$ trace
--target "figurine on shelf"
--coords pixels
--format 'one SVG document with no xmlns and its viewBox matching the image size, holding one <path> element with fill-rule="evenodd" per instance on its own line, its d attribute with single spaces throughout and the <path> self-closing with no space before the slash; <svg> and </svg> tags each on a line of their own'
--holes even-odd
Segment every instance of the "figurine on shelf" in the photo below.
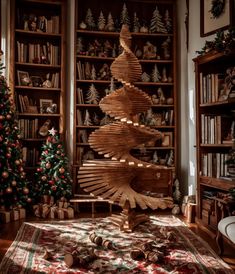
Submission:
<svg viewBox="0 0 235 274">
<path fill-rule="evenodd" d="M 157 47 L 153 45 L 153 44 L 148 41 L 147 41 L 143 48 L 143 59 L 148 59 L 146 60 L 155 59 L 157 55 L 157 53 L 156 55 L 157 49 Z"/>
<path fill-rule="evenodd" d="M 174 154 L 173 150 L 170 150 L 169 157 L 167 154 L 166 161 L 167 166 L 173 166 L 174 164 Z"/>
<path fill-rule="evenodd" d="M 143 54 L 141 50 L 137 47 L 136 46 L 135 53 L 136 57 L 139 59 L 141 59 Z"/>
<path fill-rule="evenodd" d="M 157 93 L 159 100 L 159 104 L 165 104 L 166 100 L 165 96 L 164 95 L 163 91 L 161 87 L 159 87 L 157 91 Z"/>
<path fill-rule="evenodd" d="M 143 72 L 141 76 L 142 83 L 143 82 L 150 82 L 151 78 L 150 75 L 149 75 L 145 72 Z"/>
<path fill-rule="evenodd" d="M 46 112 L 47 113 L 51 114 L 55 114 L 57 111 L 57 104 L 53 103 L 51 106 L 47 107 Z"/>
<path fill-rule="evenodd" d="M 158 64 L 155 64 L 151 75 L 151 78 L 153 82 L 160 82 L 161 78 L 157 65 Z"/>
<path fill-rule="evenodd" d="M 105 28 L 106 31 L 110 31 L 111 32 L 115 31 L 114 23 L 113 18 L 111 13 L 109 12 L 107 20 L 107 24 Z"/>
<path fill-rule="evenodd" d="M 78 37 L 77 39 L 76 48 L 76 54 L 83 55 L 84 54 L 84 50 L 83 39 L 82 37 Z"/>
<path fill-rule="evenodd" d="M 83 20 L 79 25 L 79 28 L 83 30 L 84 30 L 88 27 L 87 26 Z"/>
<path fill-rule="evenodd" d="M 169 15 L 169 11 L 168 8 L 165 12 L 164 18 L 165 26 L 167 30 L 168 33 L 172 32 L 172 20 Z"/>
<path fill-rule="evenodd" d="M 137 16 L 136 12 L 134 12 L 133 25 L 133 32 L 137 32 L 136 33 L 140 32 L 140 27 L 139 18 Z"/>
<path fill-rule="evenodd" d="M 162 20 L 162 16 L 159 11 L 157 5 L 155 9 L 156 10 L 154 10 L 150 25 L 150 32 L 153 33 L 167 33 L 167 30 Z"/>
<path fill-rule="evenodd" d="M 105 29 L 106 21 L 102 11 L 100 11 L 100 15 L 99 16 L 97 26 L 98 24 L 98 30 L 103 31 Z"/>
<path fill-rule="evenodd" d="M 47 88 L 52 88 L 52 83 L 49 79 L 49 74 L 47 74 L 46 79 L 42 84 L 42 87 Z"/>
<path fill-rule="evenodd" d="M 161 46 L 163 50 L 163 55 L 164 59 L 170 59 L 170 45 L 169 47 L 171 40 L 169 36 L 168 37 L 164 42 L 163 42 Z"/>
<path fill-rule="evenodd" d="M 140 27 L 140 33 L 148 33 L 149 31 L 147 26 L 146 25 L 142 25 L 144 26 Z"/>
<path fill-rule="evenodd" d="M 94 30 L 96 27 L 92 13 L 91 9 L 89 7 L 86 14 L 85 22 L 87 26 L 88 29 L 90 30 Z"/>
<path fill-rule="evenodd" d="M 120 21 L 120 25 L 126 24 L 126 25 L 130 26 L 130 19 L 129 17 L 127 8 L 125 3 L 124 2 L 123 7 L 121 12 Z"/>
<path fill-rule="evenodd" d="M 168 82 L 168 79 L 166 73 L 166 67 L 163 67 L 162 74 L 162 76 L 161 81 L 164 82 Z"/>
<path fill-rule="evenodd" d="M 154 105 L 155 104 L 159 104 L 159 100 L 160 101 L 156 94 L 153 94 L 151 98 Z"/>
<path fill-rule="evenodd" d="M 30 14 L 29 16 L 28 27 L 30 31 L 36 31 L 37 29 L 37 18 L 35 14 Z"/>
<path fill-rule="evenodd" d="M 86 103 L 89 104 L 96 104 L 96 106 L 99 102 L 99 94 L 94 85 L 95 84 L 91 84 L 87 93 Z"/>
<path fill-rule="evenodd" d="M 99 76 L 99 80 L 110 80 L 111 76 L 110 68 L 108 64 L 106 63 L 104 63 L 98 74 Z"/>
</svg>

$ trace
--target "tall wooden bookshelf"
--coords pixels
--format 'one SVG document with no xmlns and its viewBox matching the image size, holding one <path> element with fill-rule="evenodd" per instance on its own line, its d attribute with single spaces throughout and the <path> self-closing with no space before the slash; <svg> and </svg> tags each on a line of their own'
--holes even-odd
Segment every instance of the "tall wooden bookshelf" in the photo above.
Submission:
<svg viewBox="0 0 235 274">
<path fill-rule="evenodd" d="M 111 78 L 109 67 L 116 57 L 120 54 L 119 45 L 119 34 L 121 23 L 121 15 L 127 11 L 130 21 L 130 29 L 132 37 L 132 50 L 138 58 L 142 66 L 143 71 L 148 75 L 143 75 L 143 80 L 133 84 L 152 96 L 153 104 L 149 116 L 145 113 L 141 118 L 145 124 L 149 123 L 153 127 L 165 133 L 164 141 L 150 144 L 143 148 L 135 148 L 132 152 L 134 156 L 145 161 L 153 162 L 167 166 L 174 171 L 174 175 L 177 176 L 177 160 L 178 156 L 177 145 L 178 140 L 177 133 L 177 93 L 176 56 L 176 8 L 175 1 L 138 1 L 140 0 L 114 1 L 105 0 L 101 3 L 90 0 L 85 1 L 77 0 L 75 11 L 75 65 L 76 77 L 75 86 L 74 119 L 75 123 L 74 130 L 74 157 L 73 161 L 74 171 L 74 184 L 77 185 L 77 172 L 84 160 L 102 157 L 89 147 L 88 139 L 91 132 L 108 122 L 108 118 L 101 111 L 98 104 L 101 99 L 109 92 L 113 90 L 113 84 L 117 89 L 121 84 Z M 156 8 L 159 16 L 164 20 L 167 15 L 172 28 L 164 33 L 160 31 L 154 32 L 150 31 L 151 19 Z M 89 14 L 88 9 L 93 17 L 95 26 L 89 26 L 86 20 Z M 141 30 L 133 29 L 133 25 L 135 15 L 139 20 Z M 87 95 L 90 91 L 99 100 L 93 100 Z M 149 51 L 148 46 L 157 50 L 151 57 Z M 114 23 L 114 27 L 106 24 L 110 21 L 110 16 Z M 105 21 L 105 28 L 103 29 L 101 23 L 98 27 L 98 21 L 103 23 L 103 17 Z M 154 81 L 151 76 L 155 68 L 155 76 Z M 162 79 L 156 79 L 158 73 L 158 71 Z M 81 191 L 76 188 L 75 193 Z M 163 98 L 160 94 L 164 94 Z"/>
<path fill-rule="evenodd" d="M 232 147 L 232 141 L 231 130 L 233 121 L 235 121 L 234 110 L 235 97 L 231 96 L 230 73 L 235 65 L 234 53 L 225 54 L 225 53 L 215 51 L 199 56 L 194 59 L 195 64 L 196 94 L 196 107 L 197 155 L 197 222 L 203 225 L 213 235 L 217 229 L 217 225 L 220 219 L 228 214 L 232 207 L 234 208 L 234 203 L 228 197 L 228 192 L 230 188 L 235 187 L 235 180 L 231 178 L 228 169 L 227 161 L 229 153 Z"/>
<path fill-rule="evenodd" d="M 17 110 L 23 148 L 23 158 L 25 162 L 25 169 L 27 173 L 32 175 L 38 163 L 42 145 L 45 140 L 45 131 L 40 135 L 39 130 L 48 120 L 49 124 L 49 130 L 53 125 L 63 139 L 65 123 L 65 59 L 66 1 L 38 0 L 34 1 L 30 0 L 11 0 L 11 32 L 10 77 L 10 87 L 13 93 Z"/>
</svg>

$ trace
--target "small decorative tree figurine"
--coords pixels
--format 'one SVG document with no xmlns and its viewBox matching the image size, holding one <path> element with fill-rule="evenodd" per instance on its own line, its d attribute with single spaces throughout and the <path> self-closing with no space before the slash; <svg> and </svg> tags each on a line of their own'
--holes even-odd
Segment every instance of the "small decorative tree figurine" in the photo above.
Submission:
<svg viewBox="0 0 235 274">
<path fill-rule="evenodd" d="M 23 166 L 21 147 L 19 140 L 19 136 L 20 134 L 17 122 L 15 118 L 15 106 L 11 96 L 11 93 L 8 86 L 5 78 L 2 74 L 3 66 L 0 62 L 0 207 L 3 209 L 11 209 L 17 206 L 20 207 L 25 206 L 32 201 L 29 187 L 28 183 L 25 178 L 25 174 Z M 0 52 L 0 57 L 1 59 L 2 52 Z"/>
<path fill-rule="evenodd" d="M 114 31 L 115 30 L 114 21 L 111 13 L 108 14 L 108 15 L 106 28 L 104 28 L 108 31 Z"/>
<path fill-rule="evenodd" d="M 90 87 L 88 92 L 87 93 L 86 103 L 91 104 L 98 104 L 99 100 L 99 95 L 93 83 Z"/>
<path fill-rule="evenodd" d="M 160 13 L 159 12 L 157 5 L 155 11 L 154 9 L 153 15 L 151 21 L 150 28 L 150 32 L 154 33 L 158 32 L 163 33 L 167 33 L 167 30 L 162 21 L 162 17 Z"/>
<path fill-rule="evenodd" d="M 105 29 L 106 20 L 105 19 L 102 11 L 101 10 L 98 20 L 98 29 L 102 31 L 103 30 Z"/>
<path fill-rule="evenodd" d="M 42 149 L 40 167 L 37 168 L 36 178 L 38 183 L 39 191 L 39 196 L 47 195 L 52 196 L 57 200 L 61 198 L 69 199 L 72 194 L 72 180 L 69 172 L 67 167 L 68 161 L 67 157 L 65 155 L 64 148 L 62 143 L 59 139 L 59 136 L 54 128 L 53 128 L 47 132 L 50 132 L 44 145 Z"/>
<path fill-rule="evenodd" d="M 120 18 L 120 21 L 121 25 L 124 24 L 128 25 L 129 27 L 130 23 L 130 19 L 129 17 L 127 8 L 125 3 L 124 2 Z"/>
<path fill-rule="evenodd" d="M 133 24 L 133 32 L 139 32 L 140 30 L 140 25 L 139 18 L 137 16 L 136 12 L 134 13 Z"/>
<path fill-rule="evenodd" d="M 96 27 L 92 13 L 91 9 L 89 7 L 86 14 L 85 22 L 88 28 L 88 29 L 93 30 L 96 28 Z"/>
<path fill-rule="evenodd" d="M 167 9 L 165 12 L 164 18 L 165 26 L 167 30 L 167 31 L 169 34 L 172 30 L 172 20 L 169 15 L 169 11 Z"/>
<path fill-rule="evenodd" d="M 159 82 L 161 79 L 161 77 L 157 66 L 155 63 L 151 76 L 153 82 Z"/>
</svg>

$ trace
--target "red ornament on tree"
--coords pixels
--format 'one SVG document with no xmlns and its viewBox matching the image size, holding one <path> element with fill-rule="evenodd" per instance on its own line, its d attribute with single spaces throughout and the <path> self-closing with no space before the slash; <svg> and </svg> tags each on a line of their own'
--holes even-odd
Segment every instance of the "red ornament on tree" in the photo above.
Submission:
<svg viewBox="0 0 235 274">
<path fill-rule="evenodd" d="M 26 187 L 23 188 L 23 193 L 26 194 L 30 193 L 29 192 L 29 189 Z"/>
<path fill-rule="evenodd" d="M 49 169 L 51 168 L 51 165 L 48 161 L 46 164 L 46 168 Z"/>
<path fill-rule="evenodd" d="M 4 178 L 8 178 L 9 174 L 7 171 L 3 171 L 5 172 L 2 172 L 2 177 Z"/>
<path fill-rule="evenodd" d="M 51 188 L 51 190 L 56 191 L 57 188 L 54 184 Z"/>
<path fill-rule="evenodd" d="M 10 187 L 6 188 L 6 193 L 10 194 L 11 192 L 12 194 L 12 189 L 13 188 Z"/>
<path fill-rule="evenodd" d="M 62 175 L 65 171 L 65 170 L 62 166 L 59 170 L 59 171 Z"/>
</svg>

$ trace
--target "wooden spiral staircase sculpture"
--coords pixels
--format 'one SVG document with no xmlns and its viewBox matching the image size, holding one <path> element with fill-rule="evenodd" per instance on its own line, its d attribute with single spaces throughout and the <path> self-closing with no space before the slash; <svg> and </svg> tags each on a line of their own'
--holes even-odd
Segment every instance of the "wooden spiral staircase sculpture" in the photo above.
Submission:
<svg viewBox="0 0 235 274">
<path fill-rule="evenodd" d="M 139 80 L 141 76 L 142 70 L 137 58 L 130 49 L 131 43 L 131 36 L 127 26 L 123 24 L 120 34 L 120 41 L 123 51 L 115 60 L 111 66 L 111 70 L 113 77 L 122 83 L 123 87 L 113 92 L 102 99 L 99 104 L 101 109 L 106 113 L 118 121 L 101 127 L 93 132 L 89 138 L 89 144 L 96 152 L 111 160 L 95 160 L 85 162 L 78 172 L 78 181 L 81 187 L 87 192 L 104 199 L 109 199 L 112 203 L 117 203 L 124 209 L 120 215 L 113 215 L 110 217 L 114 223 L 118 225 L 122 231 L 132 231 L 135 226 L 141 222 L 148 220 L 148 217 L 144 214 L 136 214 L 133 209 L 138 205 L 142 209 L 151 208 L 151 209 L 172 207 L 173 202 L 171 197 L 159 198 L 150 197 L 137 192 L 134 186 L 139 177 L 144 178 L 145 176 L 157 180 L 160 175 L 160 169 L 165 167 L 159 166 L 137 159 L 130 154 L 131 149 L 144 144 L 149 141 L 161 139 L 163 135 L 159 131 L 143 125 L 139 125 L 138 120 L 139 113 L 146 112 L 151 106 L 151 100 L 148 95 L 133 85 L 132 83 Z"/>
</svg>

